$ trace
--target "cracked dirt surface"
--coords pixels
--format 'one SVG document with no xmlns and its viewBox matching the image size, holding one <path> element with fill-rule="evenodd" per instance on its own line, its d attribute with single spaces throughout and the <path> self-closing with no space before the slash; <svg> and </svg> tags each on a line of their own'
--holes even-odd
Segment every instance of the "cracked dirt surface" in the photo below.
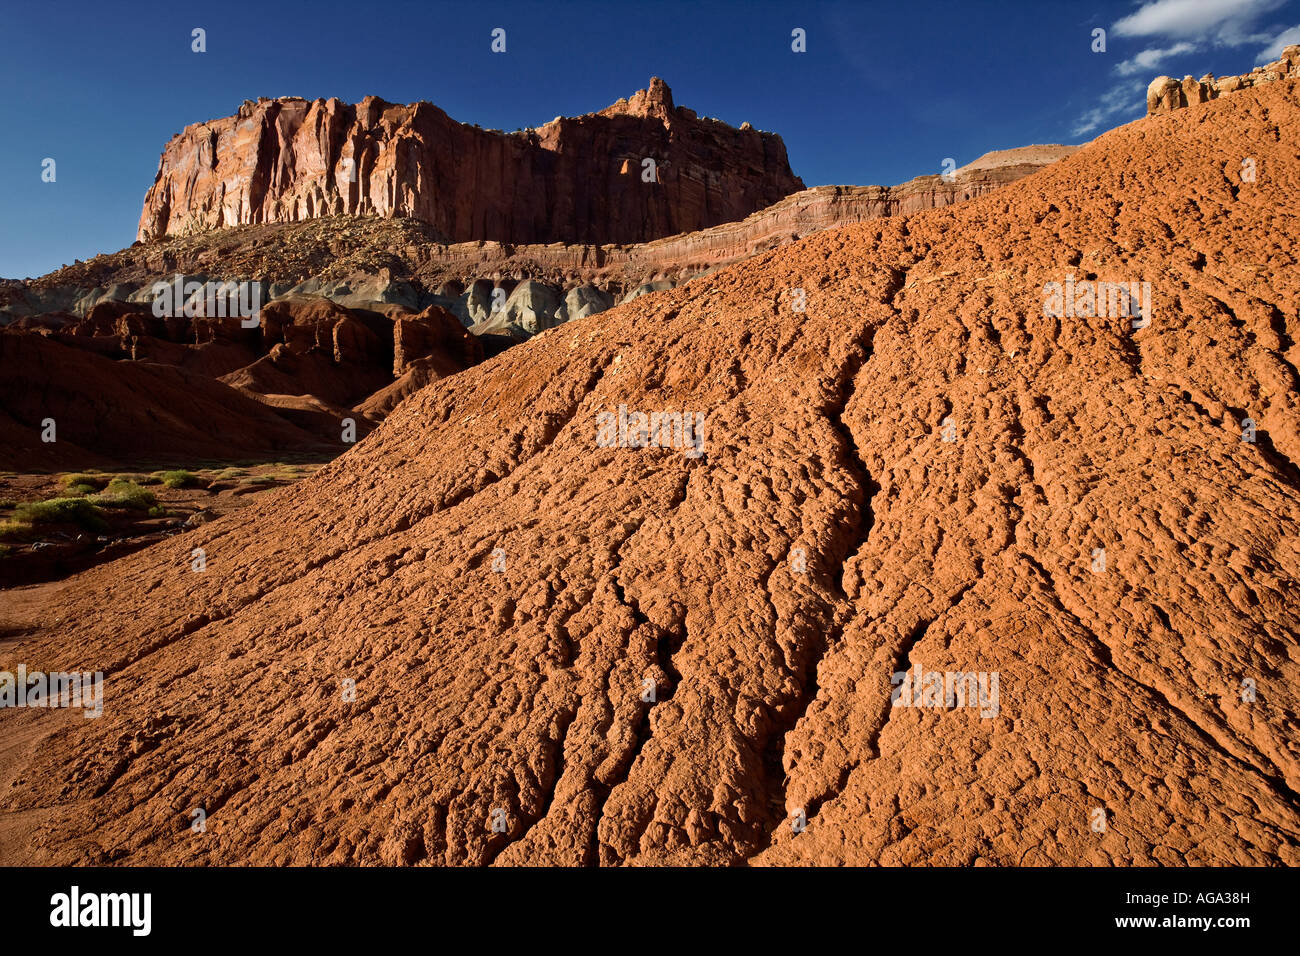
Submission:
<svg viewBox="0 0 1300 956">
<path fill-rule="evenodd" d="M 772 864 L 1300 864 L 1300 406 L 1299 402 L 1300 82 L 1284 81 L 1120 128 L 1035 176 L 960 206 L 833 231 L 553 331 L 414 395 L 365 441 L 309 479 L 184 536 L 60 583 L 56 601 L 24 611 L 0 650 L 0 667 L 106 670 L 105 715 L 9 710 L 0 719 L 22 745 L 0 750 L 0 853 L 5 863 Z M 598 447 L 595 415 L 619 407 L 706 413 L 702 457 L 678 449 Z M 1152 283 L 1151 325 L 1134 331 L 1127 316 L 1046 318 L 1042 286 L 1065 278 Z M 915 669 L 998 673 L 998 710 L 891 706 L 891 674 Z M 1235 180 L 1243 155 L 1257 159 L 1257 182 Z M 189 571 L 190 548 L 206 549 L 208 572 Z M 194 807 L 208 812 L 206 833 L 190 831 Z M 1257 441 L 1242 442 L 1243 418 L 1257 423 Z"/>
</svg>

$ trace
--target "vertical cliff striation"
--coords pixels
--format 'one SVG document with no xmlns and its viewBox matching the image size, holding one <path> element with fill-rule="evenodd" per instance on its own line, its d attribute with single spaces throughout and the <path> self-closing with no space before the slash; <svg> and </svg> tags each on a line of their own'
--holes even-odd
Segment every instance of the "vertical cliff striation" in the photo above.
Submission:
<svg viewBox="0 0 1300 956">
<path fill-rule="evenodd" d="M 655 77 L 648 88 L 597 113 L 571 118 L 559 117 L 540 127 L 508 134 L 459 123 L 432 104 L 392 105 L 372 96 L 353 106 L 334 99 L 279 98 L 245 102 L 234 116 L 189 126 L 167 144 L 144 205 L 137 236 L 143 240 L 244 224 L 296 221 L 337 214 L 414 218 L 430 224 L 452 242 L 486 240 L 516 243 L 636 243 L 738 220 L 804 187 L 791 171 L 781 137 L 744 125 L 738 129 L 674 105 L 669 86 Z M 653 177 L 644 161 L 654 160 Z"/>
</svg>

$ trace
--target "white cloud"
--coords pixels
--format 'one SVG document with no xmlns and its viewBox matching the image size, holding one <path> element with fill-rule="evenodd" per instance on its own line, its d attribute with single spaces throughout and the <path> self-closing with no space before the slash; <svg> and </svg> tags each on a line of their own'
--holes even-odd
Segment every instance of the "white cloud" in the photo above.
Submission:
<svg viewBox="0 0 1300 956">
<path fill-rule="evenodd" d="M 1179 42 L 1167 48 L 1149 48 L 1118 64 L 1115 69 L 1119 75 L 1126 76 L 1142 73 L 1153 73 L 1158 64 L 1169 58 L 1193 52 L 1199 49 L 1199 45 L 1191 42 Z"/>
<path fill-rule="evenodd" d="M 1127 112 L 1145 111 L 1146 103 L 1145 96 L 1146 82 L 1124 82 L 1113 87 L 1102 95 L 1097 106 L 1084 112 L 1071 130 L 1071 135 L 1076 137 L 1089 134 L 1111 119 Z"/>
<path fill-rule="evenodd" d="M 1287 46 L 1300 44 L 1300 25 L 1290 28 L 1280 33 L 1270 45 L 1260 52 L 1257 58 L 1261 65 L 1275 61 L 1280 58 L 1283 49 Z"/>
<path fill-rule="evenodd" d="M 1120 36 L 1145 37 L 1193 37 L 1234 47 L 1261 38 L 1249 28 L 1259 16 L 1280 6 L 1285 0 L 1154 0 L 1145 4 L 1132 14 L 1117 21 L 1112 27 L 1112 32 Z"/>
</svg>

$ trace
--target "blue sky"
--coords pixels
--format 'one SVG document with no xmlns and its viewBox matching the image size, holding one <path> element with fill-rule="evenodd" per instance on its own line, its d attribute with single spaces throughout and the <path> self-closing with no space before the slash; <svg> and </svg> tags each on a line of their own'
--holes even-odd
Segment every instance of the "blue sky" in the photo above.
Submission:
<svg viewBox="0 0 1300 956">
<path fill-rule="evenodd" d="M 997 0 L 817 3 L 755 2 L 435 2 L 187 3 L 5 2 L 0 17 L 6 52 L 0 61 L 0 277 L 34 276 L 133 242 L 142 202 L 166 140 L 185 125 L 233 113 L 243 100 L 266 96 L 339 97 L 353 103 L 370 93 L 395 102 L 429 99 L 460 121 L 509 130 L 602 108 L 660 75 L 671 85 L 677 103 L 737 125 L 745 121 L 783 135 L 794 171 L 808 184 L 892 184 L 941 169 L 945 157 L 963 164 L 989 150 L 1033 143 L 1083 141 L 1143 114 L 1145 85 L 1156 75 L 1248 72 L 1284 41 L 1300 42 L 1300 0 Z M 507 53 L 492 54 L 489 35 L 495 26 L 507 29 Z M 191 52 L 191 29 L 206 29 L 207 53 Z M 791 52 L 791 30 L 806 29 L 807 53 Z M 56 182 L 41 182 L 42 160 L 56 159 Z M 1092 52 L 1094 28 L 1107 30 L 1105 53 Z"/>
</svg>

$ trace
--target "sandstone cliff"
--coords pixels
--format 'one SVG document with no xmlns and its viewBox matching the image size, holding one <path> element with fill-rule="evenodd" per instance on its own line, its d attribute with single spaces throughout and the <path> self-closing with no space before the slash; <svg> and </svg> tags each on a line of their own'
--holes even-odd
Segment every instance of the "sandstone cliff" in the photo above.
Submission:
<svg viewBox="0 0 1300 956">
<path fill-rule="evenodd" d="M 169 141 L 145 201 L 138 232 L 140 240 L 245 224 L 296 221 L 338 214 L 413 218 L 432 225 L 447 241 L 495 240 L 508 242 L 635 243 L 740 219 L 804 187 L 790 169 L 782 138 L 744 125 L 740 130 L 674 105 L 669 87 L 656 77 L 648 88 L 597 113 L 556 119 L 540 127 L 508 134 L 459 123 L 431 104 L 393 105 L 372 96 L 353 106 L 334 99 L 279 98 L 245 102 L 235 116 L 192 125 Z M 656 181 L 643 181 L 645 159 L 656 162 Z"/>
</svg>

